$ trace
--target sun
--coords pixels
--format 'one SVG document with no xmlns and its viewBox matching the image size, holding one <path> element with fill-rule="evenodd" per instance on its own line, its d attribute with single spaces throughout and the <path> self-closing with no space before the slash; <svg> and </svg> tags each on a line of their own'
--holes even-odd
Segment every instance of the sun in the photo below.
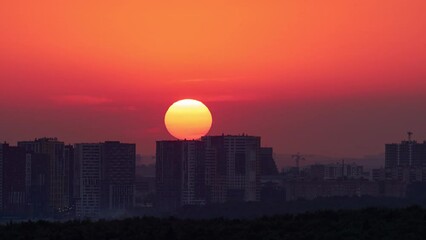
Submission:
<svg viewBox="0 0 426 240">
<path fill-rule="evenodd" d="M 194 139 L 198 139 L 207 134 L 211 128 L 212 122 L 212 116 L 209 110 L 206 105 L 199 101 L 191 99 L 184 99 L 176 102 L 171 105 L 166 112 L 164 121 L 167 129 L 170 134 L 176 138 L 181 140 L 186 139 L 190 140 Z"/>
</svg>

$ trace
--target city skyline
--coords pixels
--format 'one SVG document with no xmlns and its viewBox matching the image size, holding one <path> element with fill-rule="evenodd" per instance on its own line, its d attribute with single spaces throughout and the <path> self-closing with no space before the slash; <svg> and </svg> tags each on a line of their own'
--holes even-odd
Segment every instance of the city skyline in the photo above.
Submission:
<svg viewBox="0 0 426 240">
<path fill-rule="evenodd" d="M 156 163 L 152 173 L 143 172 L 137 165 L 136 144 L 116 141 L 105 141 L 97 143 L 76 143 L 69 145 L 56 138 L 43 138 L 21 141 L 15 146 L 6 143 L 0 144 L 0 216 L 4 219 L 12 218 L 25 219 L 78 219 L 89 218 L 94 219 L 143 214 L 146 210 L 152 214 L 176 214 L 187 207 L 200 207 L 207 210 L 214 206 L 223 206 L 234 203 L 248 204 L 255 203 L 266 204 L 270 202 L 297 202 L 301 199 L 312 201 L 321 198 L 348 197 L 387 199 L 391 201 L 413 201 L 420 192 L 426 180 L 426 142 L 417 142 L 412 137 L 413 133 L 408 131 L 407 138 L 399 143 L 384 143 L 385 155 L 382 167 L 369 169 L 363 163 L 341 160 L 336 162 L 299 164 L 306 157 L 299 153 L 291 156 L 296 163 L 282 169 L 277 168 L 273 148 L 263 146 L 260 136 L 226 134 L 205 136 L 197 140 L 156 140 Z"/>
<path fill-rule="evenodd" d="M 313 152 L 307 152 L 302 150 L 308 148 L 298 148 L 297 152 L 292 152 L 288 151 L 278 152 L 274 150 L 274 154 L 286 156 L 290 156 L 293 154 L 303 152 L 304 155 L 314 156 L 321 157 L 327 157 L 333 159 L 343 159 L 347 158 L 352 159 L 359 159 L 371 157 L 376 157 L 385 156 L 385 149 L 382 148 L 383 143 L 375 143 L 375 145 L 380 145 L 380 149 L 375 152 L 366 152 L 355 155 L 350 155 L 342 153 L 342 155 L 336 155 L 332 153 L 329 154 Z M 406 133 L 411 133 L 411 141 L 422 142 L 426 142 L 426 137 L 424 138 L 420 137 L 416 134 L 412 132 L 401 132 L 398 134 L 394 133 L 395 137 L 393 140 L 384 140 L 388 144 L 393 144 L 397 143 L 401 141 L 409 141 Z M 1 142 L 10 144 L 15 145 L 23 141 L 31 141 L 44 138 L 53 139 L 58 139 L 57 135 L 51 136 L 40 135 L 32 138 L 19 138 L 14 142 L 4 138 Z M 167 141 L 178 140 L 183 141 L 200 140 L 203 138 L 193 139 L 177 139 L 170 135 L 168 132 L 165 138 L 155 139 L 151 142 L 155 143 L 157 141 Z M 101 139 L 93 141 L 82 141 L 77 139 L 72 142 L 66 141 L 65 142 L 63 138 L 58 138 L 63 142 L 67 145 L 71 145 L 81 143 L 101 143 L 106 140 Z M 142 152 L 136 151 L 137 155 L 143 159 L 148 158 L 155 157 L 155 150 L 153 153 L 147 152 Z M 234 133 L 208 134 L 202 137 L 206 137 L 218 135 L 252 135 L 245 132 L 240 133 Z M 278 144 L 270 143 L 264 145 L 276 149 L 276 148 L 280 149 L 280 146 Z M 153 163 L 152 161 L 141 160 L 140 164 L 148 164 Z M 122 141 L 120 137 L 116 138 L 108 138 L 110 139 L 114 139 L 114 141 Z M 166 133 L 167 131 L 166 127 L 165 129 Z"/>
<path fill-rule="evenodd" d="M 426 62 L 424 22 L 426 18 L 423 12 L 426 3 L 421 0 L 407 2 L 402 0 L 382 1 L 376 0 L 349 2 L 329 0 L 319 2 L 310 0 L 306 2 L 269 1 L 264 3 L 252 1 L 216 1 L 200 3 L 189 1 L 173 1 L 168 3 L 131 1 L 125 2 L 99 2 L 73 1 L 73 3 L 18 1 L 5 2 L 0 11 L 0 79 L 2 83 L 0 90 L 0 140 L 14 143 L 21 139 L 31 139 L 42 136 L 59 136 L 66 142 L 98 142 L 105 138 L 137 143 L 139 153 L 154 155 L 156 139 L 170 139 L 163 124 L 163 116 L 168 106 L 177 100 L 187 98 L 199 99 L 209 107 L 215 117 L 210 134 L 217 135 L 224 133 L 261 135 L 266 145 L 273 146 L 277 153 L 292 153 L 299 152 L 342 157 L 381 153 L 381 143 L 389 141 L 397 142 L 407 130 L 414 131 L 418 139 L 426 138 L 426 113 L 423 108 L 426 72 L 422 62 Z"/>
</svg>

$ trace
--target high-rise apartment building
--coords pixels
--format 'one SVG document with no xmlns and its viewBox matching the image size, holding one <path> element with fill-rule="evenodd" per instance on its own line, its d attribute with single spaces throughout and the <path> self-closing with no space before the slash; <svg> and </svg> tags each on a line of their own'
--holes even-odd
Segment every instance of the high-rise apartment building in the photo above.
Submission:
<svg viewBox="0 0 426 240">
<path fill-rule="evenodd" d="M 49 171 L 49 159 L 48 155 L 40 153 L 26 152 L 26 178 L 27 196 L 29 208 L 29 216 L 37 218 L 48 217 L 51 209 L 49 203 L 50 176 Z"/>
<path fill-rule="evenodd" d="M 57 213 L 65 211 L 70 208 L 69 199 L 69 162 L 67 162 L 64 156 L 64 143 L 59 141 L 55 138 L 40 138 L 33 141 L 24 141 L 18 142 L 18 146 L 30 152 L 46 154 L 49 159 L 49 175 L 50 180 L 49 199 L 49 204 L 56 214 Z"/>
<path fill-rule="evenodd" d="M 243 135 L 224 135 L 222 136 L 208 136 L 201 138 L 205 145 L 206 157 L 205 161 L 206 169 L 206 182 L 208 190 L 209 202 L 240 201 L 260 201 L 260 137 Z"/>
<path fill-rule="evenodd" d="M 74 146 L 72 145 L 65 145 L 64 148 L 64 162 L 68 164 L 65 165 L 65 173 L 68 173 L 68 200 L 70 208 L 74 215 L 75 210 L 75 206 L 74 187 Z"/>
<path fill-rule="evenodd" d="M 181 187 L 182 171 L 182 143 L 179 141 L 157 141 L 156 145 L 156 198 L 157 196 L 156 205 L 157 208 L 163 210 L 170 210 L 178 208 L 181 204 L 181 193 L 182 185 Z"/>
<path fill-rule="evenodd" d="M 10 146 L 7 144 L 3 144 L 3 214 L 6 215 L 23 216 L 26 214 L 28 205 L 27 204 L 27 196 L 26 173 L 26 151 L 17 147 Z"/>
<path fill-rule="evenodd" d="M 156 203 L 158 208 L 165 210 L 172 210 L 184 205 L 201 205 L 205 203 L 204 150 L 204 146 L 202 142 L 194 140 L 188 141 L 157 141 L 156 150 L 156 181 L 157 199 Z"/>
<path fill-rule="evenodd" d="M 1 190 L 0 197 L 2 204 L 3 215 L 18 217 L 44 217 L 49 216 L 50 208 L 49 201 L 49 171 L 48 156 L 44 154 L 39 154 L 27 151 L 25 149 L 7 144 L 0 144 L 0 148 L 1 182 Z"/>
<path fill-rule="evenodd" d="M 385 144 L 385 168 L 408 167 L 421 167 L 426 166 L 426 142 L 420 143 L 416 143 L 418 142 L 412 140 L 404 141 L 400 143 Z"/>
<path fill-rule="evenodd" d="M 76 217 L 98 217 L 106 215 L 110 216 L 123 213 L 132 209 L 134 205 L 135 172 L 136 144 L 121 143 L 117 141 L 108 141 L 104 143 L 88 143 L 76 144 L 74 150 L 74 166 L 73 173 L 74 177 L 73 190 L 74 199 L 76 207 Z"/>
<path fill-rule="evenodd" d="M 4 212 L 3 211 L 3 164 L 4 160 L 3 153 L 3 149 L 5 144 L 0 144 L 0 213 Z"/>
<path fill-rule="evenodd" d="M 124 212 L 130 210 L 134 207 L 135 176 L 136 147 L 135 144 L 122 143 L 117 141 L 108 141 L 102 144 L 102 201 L 101 205 L 103 211 L 114 213 Z"/>
<path fill-rule="evenodd" d="M 198 141 L 183 141 L 182 144 L 182 180 L 181 184 L 182 188 L 181 199 L 182 205 L 201 205 L 205 204 L 205 177 L 204 154 L 204 146 L 202 142 Z"/>
<path fill-rule="evenodd" d="M 101 208 L 101 175 L 102 153 L 102 145 L 100 144 L 81 143 L 75 145 L 74 154 L 74 177 L 77 179 L 74 192 L 76 204 L 76 217 L 99 217 Z"/>
</svg>

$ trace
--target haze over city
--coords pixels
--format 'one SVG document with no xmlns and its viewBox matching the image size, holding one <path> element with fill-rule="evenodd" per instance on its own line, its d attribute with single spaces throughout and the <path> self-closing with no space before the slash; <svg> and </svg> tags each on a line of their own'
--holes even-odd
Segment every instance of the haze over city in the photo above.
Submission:
<svg viewBox="0 0 426 240">
<path fill-rule="evenodd" d="M 0 239 L 72 239 L 85 240 L 108 239 L 224 240 L 257 239 L 423 239 L 426 234 L 426 16 L 426 0 L 265 0 L 226 0 L 112 1 L 4 0 L 0 6 Z"/>
<path fill-rule="evenodd" d="M 137 144 L 137 152 L 146 155 L 155 154 L 155 139 L 172 139 L 163 125 L 164 113 L 172 102 L 185 98 L 198 99 L 208 106 L 214 118 L 210 135 L 247 133 L 261 136 L 264 146 L 273 146 L 276 153 L 292 153 L 299 152 L 344 157 L 383 153 L 383 142 L 400 142 L 407 130 L 415 131 L 417 140 L 426 139 L 426 113 L 424 109 L 426 82 L 426 61 L 425 2 L 421 0 L 405 1 L 400 0 L 382 1 L 377 0 L 347 1 L 327 0 L 323 1 L 268 1 L 261 4 L 257 1 L 216 1 L 212 2 L 172 1 L 167 2 L 129 1 L 124 2 L 108 1 L 99 2 L 73 1 L 68 3 L 53 1 L 8 1 L 3 3 L 0 12 L 0 109 L 0 140 L 11 142 L 45 136 L 58 137 L 67 143 L 84 142 L 99 142 L 109 138 Z"/>
</svg>

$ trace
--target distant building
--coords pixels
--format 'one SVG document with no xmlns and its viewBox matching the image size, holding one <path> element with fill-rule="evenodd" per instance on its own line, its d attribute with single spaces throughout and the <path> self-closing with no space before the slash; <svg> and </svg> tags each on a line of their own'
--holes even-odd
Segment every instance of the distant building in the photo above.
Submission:
<svg viewBox="0 0 426 240">
<path fill-rule="evenodd" d="M 123 143 L 116 141 L 108 141 L 102 144 L 102 154 L 103 158 L 102 167 L 102 211 L 110 213 L 123 213 L 134 208 L 135 175 L 136 153 L 136 145 L 134 144 Z"/>
<path fill-rule="evenodd" d="M 182 145 L 183 154 L 182 157 L 182 193 L 181 197 L 182 205 L 201 205 L 205 204 L 205 169 L 204 150 L 204 146 L 202 142 L 198 141 L 185 141 Z"/>
<path fill-rule="evenodd" d="M 181 206 L 181 193 L 182 185 L 181 187 L 182 169 L 182 142 L 178 141 L 156 141 L 156 196 L 157 198 L 156 205 L 159 209 L 166 210 L 176 209 Z"/>
<path fill-rule="evenodd" d="M 207 202 L 214 203 L 221 203 L 227 201 L 227 183 L 228 167 L 226 155 L 225 140 L 223 136 L 210 136 L 202 138 L 205 148 L 205 176 L 206 198 Z"/>
<path fill-rule="evenodd" d="M 260 146 L 260 137 L 241 135 L 224 135 L 220 136 L 206 136 L 201 139 L 205 145 L 206 157 L 205 161 L 206 169 L 206 176 L 207 194 L 209 202 L 244 201 L 259 201 L 260 199 Z"/>
<path fill-rule="evenodd" d="M 48 155 L 40 153 L 26 152 L 26 176 L 27 196 L 29 208 L 28 216 L 38 218 L 48 217 L 51 213 L 51 209 L 49 203 L 50 178 L 49 157 Z"/>
<path fill-rule="evenodd" d="M 74 193 L 76 205 L 76 217 L 90 217 L 113 216 L 117 214 L 123 214 L 133 209 L 134 205 L 135 175 L 135 168 L 136 148 L 134 144 L 121 143 L 117 141 L 109 141 L 102 143 L 83 143 L 75 145 L 74 156 Z"/>
<path fill-rule="evenodd" d="M 95 218 L 100 216 L 101 186 L 101 175 L 102 153 L 102 144 L 87 143 L 75 144 L 74 175 L 77 180 L 75 187 L 76 213 L 76 217 L 90 217 Z"/>
<path fill-rule="evenodd" d="M 3 149 L 6 144 L 0 144 L 0 213 L 4 212 L 3 211 L 3 196 L 4 198 L 3 191 L 3 174 L 4 156 L 4 151 Z"/>
<path fill-rule="evenodd" d="M 309 170 L 309 175 L 310 179 L 315 180 L 324 180 L 326 175 L 326 166 L 323 164 L 313 164 L 315 165 L 311 165 Z"/>
<path fill-rule="evenodd" d="M 308 180 L 325 180 L 348 179 L 369 179 L 369 173 L 364 171 L 364 167 L 355 163 L 346 163 L 343 161 L 341 162 L 325 164 L 317 164 L 319 163 L 313 165 L 307 166 L 301 171 L 300 178 Z M 287 179 L 292 179 L 291 176 Z"/>
<path fill-rule="evenodd" d="M 153 207 L 153 206 L 155 199 L 154 200 L 155 192 L 155 181 L 156 181 L 155 177 L 146 177 L 138 176 L 136 177 L 135 186 L 135 207 Z"/>
<path fill-rule="evenodd" d="M 50 195 L 49 200 L 49 204 L 56 214 L 57 213 L 64 211 L 70 208 L 69 197 L 69 183 L 70 179 L 69 172 L 69 162 L 66 162 L 64 155 L 64 143 L 57 140 L 57 138 L 40 138 L 33 141 L 24 141 L 18 142 L 18 146 L 28 151 L 45 154 L 49 157 L 49 169 L 50 186 L 49 193 Z"/>
<path fill-rule="evenodd" d="M 0 196 L 2 204 L 2 209 L 3 215 L 15 217 L 45 217 L 49 215 L 49 173 L 48 156 L 43 154 L 37 154 L 15 146 L 10 146 L 6 143 L 0 145 L 0 151 L 1 179 L 1 192 Z"/>
<path fill-rule="evenodd" d="M 418 142 L 411 140 L 403 141 L 400 143 L 385 144 L 385 168 L 408 167 L 426 167 L 426 142 L 420 143 L 416 143 Z"/>
<path fill-rule="evenodd" d="M 3 144 L 2 148 L 3 154 L 3 214 L 11 216 L 18 216 L 22 217 L 25 216 L 28 210 L 28 195 L 26 177 L 26 151 L 20 148 L 16 147 L 9 146 L 8 144 Z"/>
<path fill-rule="evenodd" d="M 264 175 L 266 176 L 261 176 L 261 199 L 259 199 L 263 202 L 283 202 L 286 200 L 284 184 L 286 182 L 284 181 L 285 177 L 282 175 Z"/>
<path fill-rule="evenodd" d="M 157 141 L 156 152 L 156 189 L 157 199 L 156 203 L 158 208 L 164 210 L 172 210 L 184 205 L 198 205 L 205 204 L 204 146 L 202 142 L 194 140 L 186 141 Z"/>
<path fill-rule="evenodd" d="M 401 182 L 406 184 L 418 182 L 426 182 L 426 167 L 396 167 L 392 168 L 387 168 L 373 169 L 372 172 L 372 180 L 375 181 L 396 181 Z"/>
<path fill-rule="evenodd" d="M 69 209 L 72 214 L 75 214 L 75 206 L 74 185 L 74 146 L 72 145 L 65 145 L 64 148 L 64 162 L 68 164 L 65 165 L 65 172 L 68 172 L 68 195 Z"/>
<path fill-rule="evenodd" d="M 324 179 L 327 180 L 346 178 L 351 179 L 357 179 L 364 178 L 364 175 L 363 166 L 358 165 L 355 163 L 345 164 L 343 160 L 341 163 L 337 163 L 327 164 L 324 167 Z"/>
<path fill-rule="evenodd" d="M 259 156 L 260 174 L 263 176 L 267 176 L 276 175 L 278 174 L 278 170 L 273 157 L 273 148 L 267 147 L 261 147 L 260 150 Z"/>
<path fill-rule="evenodd" d="M 406 184 L 398 181 L 393 181 L 375 182 L 359 179 L 342 179 L 338 180 L 316 181 L 291 181 L 285 183 L 286 194 L 285 194 L 287 202 L 300 199 L 310 200 L 321 197 L 360 197 L 364 196 L 379 197 L 385 197 L 404 198 L 406 193 Z"/>
</svg>

